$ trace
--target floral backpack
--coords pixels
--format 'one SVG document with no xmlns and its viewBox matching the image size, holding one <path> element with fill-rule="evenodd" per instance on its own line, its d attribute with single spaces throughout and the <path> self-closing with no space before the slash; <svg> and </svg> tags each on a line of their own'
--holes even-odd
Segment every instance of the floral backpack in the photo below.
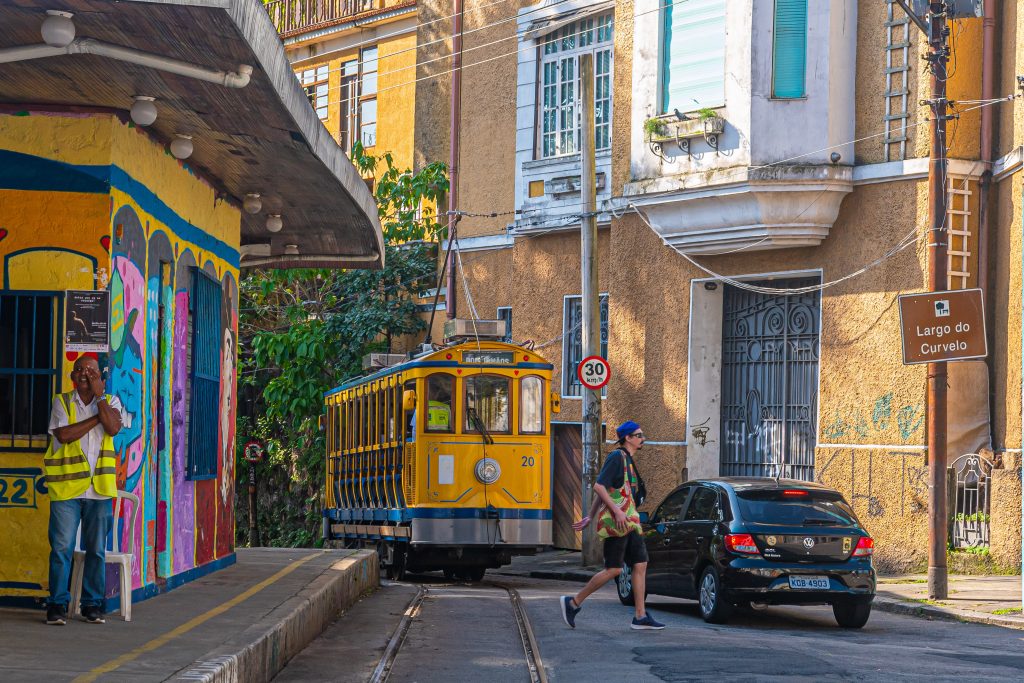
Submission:
<svg viewBox="0 0 1024 683">
<path fill-rule="evenodd" d="M 626 536 L 632 531 L 642 532 L 640 521 L 633 494 L 633 490 L 638 480 L 631 460 L 623 451 L 616 451 L 622 453 L 624 471 L 623 484 L 620 488 L 608 490 L 610 497 L 615 505 L 625 513 L 627 522 L 625 529 L 620 529 L 616 526 L 614 517 L 609 509 L 604 508 L 598 518 L 597 535 L 603 539 Z"/>
</svg>

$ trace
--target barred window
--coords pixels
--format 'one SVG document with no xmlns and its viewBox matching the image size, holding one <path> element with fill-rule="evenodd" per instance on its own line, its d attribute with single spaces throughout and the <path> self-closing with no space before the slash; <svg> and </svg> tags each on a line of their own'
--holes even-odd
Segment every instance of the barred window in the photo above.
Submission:
<svg viewBox="0 0 1024 683">
<path fill-rule="evenodd" d="M 577 376 L 576 370 L 583 357 L 582 296 L 567 296 L 565 300 L 563 322 L 563 345 L 562 392 L 563 396 L 576 397 L 582 396 L 582 385 Z M 607 359 L 608 331 L 608 295 L 603 293 L 600 297 L 600 318 L 601 356 Z M 603 397 L 607 395 L 607 387 L 601 389 Z"/>
<path fill-rule="evenodd" d="M 1 291 L 0 296 L 0 406 L 0 449 L 14 451 L 45 451 L 48 445 L 48 429 L 51 401 L 59 386 L 60 351 L 61 347 L 63 294 L 59 292 L 39 291 Z"/>
</svg>

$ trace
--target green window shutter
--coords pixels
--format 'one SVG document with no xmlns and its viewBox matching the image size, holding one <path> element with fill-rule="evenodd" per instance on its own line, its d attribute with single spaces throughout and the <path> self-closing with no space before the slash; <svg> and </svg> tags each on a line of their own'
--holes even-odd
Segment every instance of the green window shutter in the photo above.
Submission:
<svg viewBox="0 0 1024 683">
<path fill-rule="evenodd" d="M 807 36 L 807 0 L 775 0 L 772 93 L 774 98 L 800 98 L 805 96 L 805 83 Z"/>
<path fill-rule="evenodd" d="M 685 112 L 705 107 L 724 106 L 726 17 L 726 0 L 688 0 L 682 3 L 674 3 L 670 0 L 663 0 L 662 83 L 662 110 L 668 112 L 678 109 Z"/>
</svg>

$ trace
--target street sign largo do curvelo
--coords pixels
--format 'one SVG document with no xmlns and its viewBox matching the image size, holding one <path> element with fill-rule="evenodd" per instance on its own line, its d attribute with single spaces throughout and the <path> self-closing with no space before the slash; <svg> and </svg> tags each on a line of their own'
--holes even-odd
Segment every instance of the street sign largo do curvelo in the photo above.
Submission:
<svg viewBox="0 0 1024 683">
<path fill-rule="evenodd" d="M 904 365 L 981 358 L 987 356 L 987 338 L 985 327 L 982 293 L 980 289 L 966 289 L 905 295 L 899 296 L 899 301 Z"/>
<path fill-rule="evenodd" d="M 611 369 L 607 360 L 600 356 L 590 356 L 582 360 L 577 367 L 577 376 L 585 388 L 593 390 L 598 390 L 602 388 L 609 382 L 611 375 Z"/>
</svg>

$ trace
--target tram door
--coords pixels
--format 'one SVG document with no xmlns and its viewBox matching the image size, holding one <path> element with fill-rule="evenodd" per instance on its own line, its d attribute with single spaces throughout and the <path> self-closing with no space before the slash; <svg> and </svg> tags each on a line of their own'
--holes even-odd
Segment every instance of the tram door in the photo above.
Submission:
<svg viewBox="0 0 1024 683">
<path fill-rule="evenodd" d="M 563 423 L 552 423 L 552 429 L 554 457 L 554 485 L 552 500 L 553 528 L 552 541 L 556 548 L 582 550 L 582 533 L 572 530 L 572 524 L 582 516 L 582 428 L 581 424 Z"/>
<path fill-rule="evenodd" d="M 755 283 L 775 288 L 798 290 L 794 293 L 768 294 L 725 285 L 723 330 L 721 452 L 721 475 L 726 476 L 775 476 L 783 468 L 782 476 L 814 481 L 814 452 L 817 430 L 817 399 L 819 358 L 820 291 L 798 291 L 816 285 L 818 278 L 802 278 Z"/>
</svg>

